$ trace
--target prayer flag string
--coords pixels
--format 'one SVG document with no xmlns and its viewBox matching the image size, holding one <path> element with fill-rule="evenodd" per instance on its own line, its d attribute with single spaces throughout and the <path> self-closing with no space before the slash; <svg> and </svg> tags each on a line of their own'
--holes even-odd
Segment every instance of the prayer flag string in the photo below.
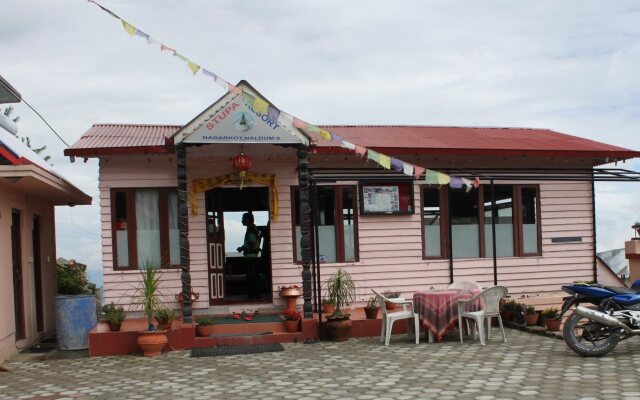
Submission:
<svg viewBox="0 0 640 400">
<path fill-rule="evenodd" d="M 292 115 L 280 110 L 260 97 L 249 94 L 197 63 L 170 47 L 147 34 L 94 0 L 88 0 L 112 17 L 119 20 L 127 34 L 145 39 L 148 44 L 159 45 L 161 52 L 168 52 L 178 59 L 184 62 L 193 75 L 200 74 L 209 77 L 224 90 L 241 95 L 245 104 L 251 107 L 257 112 L 263 115 L 267 115 L 270 121 L 277 122 L 285 126 L 293 125 L 295 128 L 304 130 L 308 133 L 313 134 L 325 140 L 337 142 L 342 148 L 352 151 L 363 158 L 373 161 L 385 169 L 392 169 L 417 179 L 424 175 L 424 180 L 427 184 L 442 185 L 449 185 L 456 190 L 464 187 L 468 191 L 479 186 L 480 182 L 477 177 L 472 181 L 468 179 L 442 173 L 411 164 L 378 152 L 344 139 L 342 136 L 306 122 Z"/>
</svg>

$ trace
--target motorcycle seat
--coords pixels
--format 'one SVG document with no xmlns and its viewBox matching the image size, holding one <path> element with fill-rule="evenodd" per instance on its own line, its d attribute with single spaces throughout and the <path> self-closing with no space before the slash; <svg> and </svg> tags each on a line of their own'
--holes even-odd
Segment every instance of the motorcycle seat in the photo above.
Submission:
<svg viewBox="0 0 640 400">
<path fill-rule="evenodd" d="M 604 288 L 618 294 L 640 294 L 640 287 L 634 287 L 630 288 L 624 287 L 611 287 L 607 286 Z"/>
</svg>

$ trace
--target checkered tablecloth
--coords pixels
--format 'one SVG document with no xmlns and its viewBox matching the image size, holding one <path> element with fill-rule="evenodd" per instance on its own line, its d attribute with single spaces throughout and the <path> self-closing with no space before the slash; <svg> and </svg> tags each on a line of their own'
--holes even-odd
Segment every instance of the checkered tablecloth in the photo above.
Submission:
<svg viewBox="0 0 640 400">
<path fill-rule="evenodd" d="M 416 312 L 420 317 L 423 327 L 432 331 L 437 341 L 441 341 L 444 336 L 455 324 L 458 318 L 457 307 L 458 300 L 466 300 L 481 292 L 481 289 L 447 289 L 445 290 L 421 291 L 414 293 L 413 300 Z M 480 300 L 478 303 L 468 306 L 472 309 L 481 307 Z"/>
</svg>

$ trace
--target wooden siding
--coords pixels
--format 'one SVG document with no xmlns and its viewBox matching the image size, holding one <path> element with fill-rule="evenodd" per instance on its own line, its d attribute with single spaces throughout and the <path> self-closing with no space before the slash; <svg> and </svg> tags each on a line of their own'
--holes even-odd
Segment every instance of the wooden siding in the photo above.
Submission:
<svg viewBox="0 0 640 400">
<path fill-rule="evenodd" d="M 576 280 L 593 280 L 593 241 L 591 195 L 591 185 L 587 182 L 536 182 L 540 187 L 542 256 L 498 258 L 498 284 L 508 287 L 511 295 L 518 297 L 525 295 L 558 296 L 561 285 Z M 446 287 L 449 283 L 449 260 L 422 260 L 421 218 L 419 213 L 409 215 L 367 215 L 359 217 L 359 263 L 321 264 L 321 281 L 325 282 L 338 266 L 345 267 L 357 282 L 357 305 L 361 306 L 371 294 L 370 288 L 399 290 L 405 296 L 410 296 L 414 291 Z M 112 271 L 110 189 L 114 187 L 155 187 L 176 185 L 174 156 L 157 155 L 151 156 L 111 157 L 100 162 L 100 201 L 105 291 L 105 301 L 126 303 L 138 281 L 138 273 L 134 271 Z M 301 283 L 301 267 L 293 262 L 290 186 L 297 186 L 295 151 L 274 146 L 246 146 L 254 161 L 252 172 L 277 174 L 280 205 L 278 221 L 271 221 L 273 297 L 276 305 L 285 304 L 277 295 L 278 286 Z M 199 310 L 208 309 L 208 293 L 204 193 L 199 193 L 196 199 L 200 214 L 189 218 L 192 283 L 194 290 L 200 292 L 200 300 L 193 305 Z M 239 146 L 222 145 L 190 148 L 188 162 L 189 180 L 213 177 L 231 172 L 230 156 L 239 152 Z M 493 262 L 491 258 L 454 260 L 454 280 L 474 280 L 485 286 L 493 286 Z M 162 286 L 171 297 L 180 290 L 179 270 L 168 270 Z M 574 243 L 552 243 L 552 237 L 580 236 L 583 241 Z M 420 186 L 416 184 L 414 193 L 415 209 L 420 209 Z M 315 156 L 314 161 L 333 166 L 333 161 Z M 351 166 L 362 166 L 359 160 Z"/>
</svg>

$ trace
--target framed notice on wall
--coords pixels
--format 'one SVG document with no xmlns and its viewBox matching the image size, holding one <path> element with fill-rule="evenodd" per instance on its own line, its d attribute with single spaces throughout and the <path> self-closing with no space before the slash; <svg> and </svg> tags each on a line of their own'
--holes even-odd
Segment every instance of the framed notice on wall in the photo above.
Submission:
<svg viewBox="0 0 640 400">
<path fill-rule="evenodd" d="M 406 182 L 388 183 L 360 184 L 360 192 L 361 214 L 402 214 L 413 213 L 413 197 L 412 184 Z"/>
</svg>

